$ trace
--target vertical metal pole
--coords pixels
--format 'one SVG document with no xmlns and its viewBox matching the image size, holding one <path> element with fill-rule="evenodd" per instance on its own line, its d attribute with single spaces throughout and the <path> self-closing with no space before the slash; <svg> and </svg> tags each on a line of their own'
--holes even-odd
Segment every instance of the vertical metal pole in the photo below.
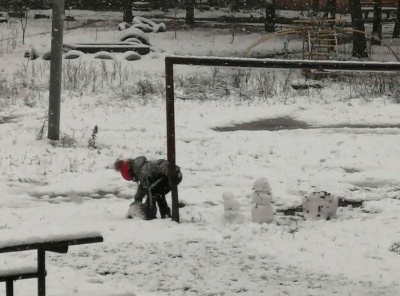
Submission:
<svg viewBox="0 0 400 296">
<path fill-rule="evenodd" d="M 175 137 L 175 122 L 174 99 L 174 87 L 173 66 L 173 62 L 167 57 L 165 60 L 166 93 L 166 110 L 167 132 L 167 156 L 169 164 L 169 179 L 171 188 L 172 202 L 172 220 L 179 223 L 179 202 L 178 195 L 177 182 L 175 172 L 176 160 Z"/>
<path fill-rule="evenodd" d="M 59 140 L 60 120 L 61 85 L 62 69 L 62 59 L 63 37 L 63 25 L 65 12 L 64 11 L 64 0 L 53 0 L 52 25 L 51 53 L 50 74 L 49 106 L 48 117 L 48 138 L 52 140 Z"/>
<path fill-rule="evenodd" d="M 46 275 L 45 264 L 45 250 L 40 248 L 38 250 L 38 255 L 37 259 L 38 263 L 38 296 L 45 296 L 46 294 L 46 290 L 45 279 Z"/>
<path fill-rule="evenodd" d="M 7 280 L 6 283 L 6 296 L 14 296 L 13 281 L 14 280 Z"/>
</svg>

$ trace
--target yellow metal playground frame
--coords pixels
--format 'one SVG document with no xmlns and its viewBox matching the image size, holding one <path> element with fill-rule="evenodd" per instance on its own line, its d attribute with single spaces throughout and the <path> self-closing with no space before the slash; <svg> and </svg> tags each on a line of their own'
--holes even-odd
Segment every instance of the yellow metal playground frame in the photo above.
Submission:
<svg viewBox="0 0 400 296">
<path fill-rule="evenodd" d="M 317 29 L 322 27 L 321 26 L 323 22 L 328 23 L 331 27 L 331 34 L 336 36 L 340 34 L 356 33 L 363 34 L 367 37 L 375 39 L 381 42 L 393 55 L 397 61 L 400 61 L 400 58 L 395 51 L 389 44 L 367 32 L 353 29 L 350 28 L 338 27 L 337 24 L 343 24 L 345 21 L 329 19 L 321 20 L 302 19 L 293 21 L 301 25 L 297 28 L 286 29 L 273 33 L 267 34 L 262 37 L 249 46 L 240 56 L 245 56 L 253 49 L 264 42 L 265 42 L 276 37 L 293 34 L 297 34 L 299 36 L 303 39 L 303 60 L 305 56 L 304 53 L 304 44 L 307 43 L 309 48 L 309 58 L 311 55 L 311 48 L 312 44 L 310 41 L 310 37 L 311 31 L 317 34 L 324 31 Z M 306 42 L 306 38 L 308 39 Z M 337 40 L 336 43 L 337 46 Z"/>
</svg>

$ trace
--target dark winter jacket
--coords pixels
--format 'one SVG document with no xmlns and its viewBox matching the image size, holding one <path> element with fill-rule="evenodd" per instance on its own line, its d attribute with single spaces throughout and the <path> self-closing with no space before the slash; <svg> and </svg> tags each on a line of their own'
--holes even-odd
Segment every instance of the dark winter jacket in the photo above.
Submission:
<svg viewBox="0 0 400 296">
<path fill-rule="evenodd" d="M 128 160 L 129 164 L 129 173 L 132 178 L 132 180 L 139 183 L 138 187 L 137 192 L 134 197 L 135 200 L 142 200 L 147 194 L 147 189 L 149 185 L 158 180 L 162 178 L 168 177 L 168 161 L 163 159 L 155 160 L 148 161 L 145 156 L 141 156 L 134 159 Z M 176 173 L 180 172 L 180 167 L 176 166 Z"/>
</svg>

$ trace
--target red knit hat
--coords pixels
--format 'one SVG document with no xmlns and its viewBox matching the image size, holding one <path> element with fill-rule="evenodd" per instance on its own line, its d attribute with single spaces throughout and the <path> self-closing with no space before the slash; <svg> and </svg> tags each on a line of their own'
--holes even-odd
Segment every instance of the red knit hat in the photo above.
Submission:
<svg viewBox="0 0 400 296">
<path fill-rule="evenodd" d="M 130 176 L 129 169 L 129 163 L 125 161 L 125 162 L 122 163 L 120 170 L 120 172 L 122 176 L 125 180 L 130 181 L 132 180 L 132 177 Z"/>
</svg>

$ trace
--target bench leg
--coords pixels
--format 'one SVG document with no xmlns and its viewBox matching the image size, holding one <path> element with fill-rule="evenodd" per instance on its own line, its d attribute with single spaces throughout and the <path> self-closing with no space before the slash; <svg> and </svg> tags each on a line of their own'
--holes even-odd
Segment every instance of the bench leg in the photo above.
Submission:
<svg viewBox="0 0 400 296">
<path fill-rule="evenodd" d="M 45 264 L 45 250 L 39 248 L 38 251 L 38 258 L 37 256 L 38 264 L 38 296 L 45 296 L 46 294 L 46 290 L 45 279 L 46 275 Z"/>
<path fill-rule="evenodd" d="M 13 280 L 7 280 L 6 283 L 6 296 L 12 296 L 14 295 L 13 284 Z"/>
</svg>

